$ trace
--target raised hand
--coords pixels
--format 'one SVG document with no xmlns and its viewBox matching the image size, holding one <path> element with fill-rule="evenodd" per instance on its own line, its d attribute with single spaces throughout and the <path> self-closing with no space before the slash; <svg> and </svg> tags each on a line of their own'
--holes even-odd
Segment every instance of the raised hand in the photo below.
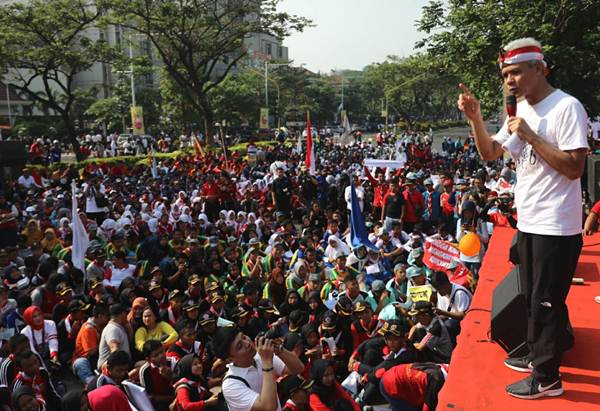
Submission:
<svg viewBox="0 0 600 411">
<path fill-rule="evenodd" d="M 463 91 L 459 96 L 457 104 L 460 111 L 464 113 L 466 117 L 470 120 L 474 120 L 479 117 L 481 117 L 480 103 L 470 91 L 463 83 L 459 83 L 459 88 Z"/>
<path fill-rule="evenodd" d="M 263 366 L 266 364 L 270 367 L 272 364 L 274 352 L 274 347 L 273 343 L 270 339 L 263 337 L 258 337 L 256 340 L 256 349 L 260 356 Z"/>
</svg>

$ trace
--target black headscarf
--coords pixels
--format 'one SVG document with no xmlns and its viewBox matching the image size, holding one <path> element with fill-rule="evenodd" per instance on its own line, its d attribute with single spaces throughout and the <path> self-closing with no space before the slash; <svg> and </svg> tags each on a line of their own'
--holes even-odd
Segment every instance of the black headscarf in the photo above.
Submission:
<svg viewBox="0 0 600 411">
<path fill-rule="evenodd" d="M 334 363 L 328 360 L 321 359 L 317 359 L 312 365 L 311 372 L 311 377 L 314 382 L 311 392 L 317 395 L 323 404 L 332 409 L 335 399 L 335 395 L 333 387 L 328 387 L 322 384 L 323 375 L 328 367 L 333 367 Z"/>
<path fill-rule="evenodd" d="M 299 310 L 307 312 L 309 311 L 308 306 L 296 290 L 288 290 L 285 296 L 285 300 L 283 302 L 279 307 L 280 315 L 287 317 L 291 312 L 295 310 Z M 297 298 L 296 304 L 290 305 L 288 301 L 290 295 L 296 294 Z"/>
<path fill-rule="evenodd" d="M 318 303 L 318 307 L 314 310 L 310 309 L 309 305 L 309 314 L 314 315 L 315 322 L 320 323 L 323 314 L 327 311 L 327 307 L 324 304 L 320 296 L 320 290 L 315 290 L 311 292 L 310 291 L 307 302 L 314 298 Z"/>
<path fill-rule="evenodd" d="M 316 323 L 311 322 L 302 326 L 301 330 L 301 334 L 303 338 L 305 345 L 309 346 L 308 345 L 308 338 L 310 334 L 314 332 L 318 334 L 319 336 L 319 332 L 318 327 Z M 307 347 L 310 348 L 314 348 L 312 347 Z"/>
<path fill-rule="evenodd" d="M 177 363 L 174 370 L 174 378 L 176 381 L 185 378 L 192 381 L 198 382 L 200 378 L 199 376 L 192 374 L 192 365 L 195 358 L 198 358 L 197 355 L 192 353 L 193 354 L 188 354 L 182 357 Z"/>
</svg>

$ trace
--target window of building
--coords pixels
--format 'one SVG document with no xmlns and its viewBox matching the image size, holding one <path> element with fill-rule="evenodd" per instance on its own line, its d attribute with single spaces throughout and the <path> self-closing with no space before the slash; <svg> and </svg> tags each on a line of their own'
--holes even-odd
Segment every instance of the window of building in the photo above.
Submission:
<svg viewBox="0 0 600 411">
<path fill-rule="evenodd" d="M 278 48 L 278 58 L 283 58 L 283 48 L 284 47 L 280 46 Z"/>
<path fill-rule="evenodd" d="M 272 55 L 272 47 L 271 43 L 266 43 L 266 48 L 265 46 L 266 50 L 265 51 L 267 55 Z"/>
</svg>

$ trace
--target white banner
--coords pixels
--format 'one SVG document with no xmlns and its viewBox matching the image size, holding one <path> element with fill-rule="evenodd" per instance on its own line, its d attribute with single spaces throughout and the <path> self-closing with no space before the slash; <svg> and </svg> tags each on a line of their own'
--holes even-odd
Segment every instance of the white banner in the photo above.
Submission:
<svg viewBox="0 0 600 411">
<path fill-rule="evenodd" d="M 364 165 L 368 167 L 388 168 L 392 169 L 396 169 L 404 167 L 406 160 L 393 160 L 371 159 L 364 159 Z"/>
</svg>

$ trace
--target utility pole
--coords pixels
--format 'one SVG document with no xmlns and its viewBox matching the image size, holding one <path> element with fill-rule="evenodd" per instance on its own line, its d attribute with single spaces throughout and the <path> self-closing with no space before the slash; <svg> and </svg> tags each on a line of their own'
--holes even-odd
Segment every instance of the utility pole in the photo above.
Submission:
<svg viewBox="0 0 600 411">
<path fill-rule="evenodd" d="M 133 60 L 132 36 L 130 32 L 129 37 L 129 47 L 130 69 L 130 80 L 131 90 L 132 106 L 136 106 L 135 87 L 134 67 Z"/>
</svg>

